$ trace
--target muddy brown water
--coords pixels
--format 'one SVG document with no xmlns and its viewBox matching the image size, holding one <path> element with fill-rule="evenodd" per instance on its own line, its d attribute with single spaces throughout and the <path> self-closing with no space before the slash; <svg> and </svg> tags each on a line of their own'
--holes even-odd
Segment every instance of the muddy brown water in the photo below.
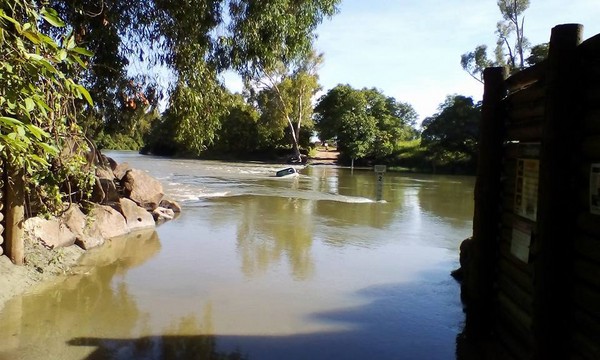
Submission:
<svg viewBox="0 0 600 360">
<path fill-rule="evenodd" d="M 108 152 L 114 159 L 148 171 L 163 182 L 167 194 L 181 203 L 184 211 L 177 219 L 149 231 L 114 240 L 86 254 L 75 274 L 8 302 L 0 314 L 0 359 L 454 359 L 456 340 L 464 321 L 457 283 L 448 275 L 458 264 L 458 246 L 472 231 L 474 177 L 465 177 L 385 173 L 383 180 L 382 201 L 375 201 L 377 180 L 373 171 L 322 166 L 298 167 L 300 175 L 292 178 L 274 178 L 274 173 L 284 165 L 245 164 L 156 158 L 128 152 Z"/>
</svg>

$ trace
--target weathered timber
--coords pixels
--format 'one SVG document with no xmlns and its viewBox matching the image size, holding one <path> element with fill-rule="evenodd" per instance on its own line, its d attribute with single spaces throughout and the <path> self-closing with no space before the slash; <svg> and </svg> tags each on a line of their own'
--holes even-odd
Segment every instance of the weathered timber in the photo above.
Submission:
<svg viewBox="0 0 600 360">
<path fill-rule="evenodd" d="M 524 311 L 509 297 L 503 291 L 499 291 L 497 298 L 499 310 L 506 313 L 505 319 L 513 325 L 515 330 L 519 332 L 522 338 L 527 338 L 529 334 L 531 334 L 533 320 L 530 314 L 529 314 Z"/>
<path fill-rule="evenodd" d="M 600 159 L 600 136 L 588 136 L 582 141 L 581 146 L 581 152 L 584 157 L 590 159 Z"/>
<path fill-rule="evenodd" d="M 523 271 L 523 267 L 517 266 L 513 259 L 508 258 L 507 256 L 502 256 L 498 261 L 499 267 L 499 271 L 509 278 L 514 282 L 522 289 L 530 293 L 533 293 L 532 277 L 530 273 Z"/>
<path fill-rule="evenodd" d="M 586 111 L 583 126 L 584 124 L 584 129 L 586 134 L 591 135 L 600 135 L 600 108 Z"/>
<path fill-rule="evenodd" d="M 598 333 L 600 333 L 600 319 L 596 319 L 592 317 L 586 312 L 579 309 L 575 309 L 573 313 L 574 314 L 573 319 L 575 324 L 582 334 L 591 334 L 591 338 L 596 338 Z M 595 348 L 600 350 L 600 342 L 595 341 Z M 598 357 L 594 358 L 597 359 Z"/>
<path fill-rule="evenodd" d="M 544 98 L 537 102 L 532 102 L 526 105 L 512 107 L 509 109 L 508 116 L 509 124 L 516 124 L 529 121 L 538 121 L 543 118 L 545 110 Z"/>
<path fill-rule="evenodd" d="M 494 276 L 495 270 L 494 261 L 497 251 L 497 227 L 500 219 L 499 206 L 499 192 L 501 188 L 501 172 L 500 167 L 495 165 L 501 162 L 503 150 L 503 146 L 505 115 L 502 109 L 501 102 L 507 93 L 505 81 L 507 71 L 503 68 L 489 68 L 484 71 L 485 85 L 484 89 L 479 143 L 480 148 L 475 189 L 475 207 L 473 227 L 472 259 L 468 265 L 471 270 L 470 275 L 466 281 L 467 314 L 466 333 L 473 337 L 487 337 L 491 329 L 492 315 L 488 308 L 492 302 L 494 295 Z"/>
<path fill-rule="evenodd" d="M 6 223 L 5 250 L 6 254 L 15 265 L 22 265 L 24 262 L 24 243 L 23 236 L 24 210 L 24 186 L 23 169 L 8 168 L 8 176 L 6 195 Z"/>
<path fill-rule="evenodd" d="M 600 358 L 600 349 L 597 340 L 585 335 L 580 332 L 575 332 L 574 335 L 572 348 L 574 353 L 578 355 L 578 357 L 573 357 L 570 359 L 579 360 L 577 359 L 586 360 L 596 360 Z"/>
<path fill-rule="evenodd" d="M 597 173 L 591 165 L 600 163 L 600 34 L 581 45 L 582 25 L 566 24 L 553 28 L 548 59 L 543 64 L 517 74 L 506 80 L 506 86 L 511 92 L 501 100 L 496 118 L 502 122 L 504 134 L 501 159 L 494 164 L 499 170 L 499 178 L 492 182 L 497 193 L 487 199 L 497 199 L 496 210 L 501 214 L 496 224 L 488 223 L 488 244 L 496 254 L 493 264 L 479 263 L 476 271 L 496 271 L 489 278 L 496 290 L 488 307 L 493 314 L 491 325 L 498 337 L 497 342 L 512 358 L 538 360 L 551 358 L 586 359 L 600 359 L 600 235 L 600 215 L 591 213 L 596 210 L 590 203 L 600 183 Z M 516 212 L 517 196 L 525 197 L 529 215 L 525 218 L 522 209 Z M 476 190 L 476 207 L 474 219 L 474 237 L 481 218 L 478 214 Z M 538 164 L 528 161 L 526 166 L 519 167 L 518 159 L 538 160 Z M 487 284 L 478 290 L 486 292 Z M 486 277 L 478 275 L 478 281 Z"/>
<path fill-rule="evenodd" d="M 525 313 L 530 315 L 533 311 L 533 307 L 534 305 L 532 293 L 529 293 L 520 287 L 516 285 L 516 283 L 512 281 L 512 279 L 505 274 L 499 274 L 498 279 L 498 289 L 504 293 L 513 303 Z"/>
<path fill-rule="evenodd" d="M 508 128 L 507 133 L 507 140 L 514 141 L 526 142 L 530 142 L 539 141 L 542 136 L 543 126 L 539 119 L 531 119 L 530 123 L 524 126 L 512 126 Z"/>
<path fill-rule="evenodd" d="M 533 103 L 541 100 L 545 97 L 546 91 L 546 87 L 542 84 L 537 83 L 520 91 L 518 91 L 510 94 L 504 101 L 508 107 L 516 107 L 525 104 Z"/>
<path fill-rule="evenodd" d="M 586 40 L 581 43 L 577 50 L 580 56 L 586 58 L 591 58 L 600 59 L 600 33 Z"/>
<path fill-rule="evenodd" d="M 575 305 L 596 318 L 600 318 L 600 289 L 595 288 L 587 286 L 583 286 L 579 284 L 575 284 L 573 291 L 573 300 Z"/>
<path fill-rule="evenodd" d="M 586 103 L 588 108 L 595 109 L 599 107 L 600 105 L 597 101 L 600 101 L 600 88 L 596 87 L 597 88 L 590 88 L 586 89 L 582 97 L 585 102 Z"/>
<path fill-rule="evenodd" d="M 564 151 L 564 149 L 574 149 L 581 138 L 580 95 L 578 91 L 579 79 L 576 49 L 581 42 L 583 27 L 577 24 L 558 25 L 552 29 L 546 76 L 547 87 L 545 123 L 541 145 L 538 195 L 538 237 L 532 244 L 532 251 L 537 254 L 535 264 L 535 291 L 536 305 L 533 318 L 535 331 L 534 359 L 567 358 L 568 348 L 563 340 L 568 337 L 569 312 L 564 311 L 569 305 L 568 291 L 571 275 L 572 243 L 563 240 L 570 238 L 570 231 L 575 225 L 577 216 L 570 197 L 574 190 L 571 175 L 576 170 L 579 157 L 578 151 Z"/>
<path fill-rule="evenodd" d="M 547 61 L 542 61 L 544 62 L 539 63 L 534 66 L 525 69 L 511 76 L 506 80 L 506 84 L 510 92 L 514 92 L 520 90 L 537 82 L 540 82 L 545 80 Z"/>
<path fill-rule="evenodd" d="M 600 274 L 600 263 L 596 263 L 588 260 L 590 259 L 584 256 L 588 254 L 580 254 L 582 256 L 574 261 L 574 274 L 577 279 L 579 279 L 587 284 L 595 287 L 600 289 L 600 277 L 597 275 Z"/>
<path fill-rule="evenodd" d="M 584 213 L 580 213 L 577 218 L 577 227 L 581 232 L 590 236 L 596 237 L 600 237 L 600 221 L 598 221 L 598 216 L 586 212 Z"/>
<path fill-rule="evenodd" d="M 495 324 L 495 332 L 498 336 L 500 344 L 501 345 L 497 357 L 491 359 L 505 359 L 524 360 L 531 357 L 531 340 L 525 341 L 523 337 L 519 337 L 519 333 L 515 331 L 514 326 L 502 318 L 502 319 Z"/>
</svg>

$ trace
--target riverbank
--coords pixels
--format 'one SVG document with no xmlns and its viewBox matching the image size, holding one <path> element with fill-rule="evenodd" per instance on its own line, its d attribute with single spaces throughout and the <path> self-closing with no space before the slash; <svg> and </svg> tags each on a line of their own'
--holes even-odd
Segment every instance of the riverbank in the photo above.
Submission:
<svg viewBox="0 0 600 360">
<path fill-rule="evenodd" d="M 27 237 L 24 241 L 25 247 L 25 263 L 21 266 L 15 266 L 5 254 L 0 256 L 0 301 L 0 312 L 4 307 L 5 303 L 15 297 L 34 291 L 61 276 L 66 276 L 70 274 L 73 268 L 77 266 L 81 257 L 86 251 L 76 245 L 51 249 L 46 248 L 40 243 Z M 322 149 L 310 158 L 310 163 L 316 165 L 336 165 L 339 153 L 336 151 L 326 151 Z"/>
<path fill-rule="evenodd" d="M 308 163 L 314 165 L 336 165 L 339 157 L 339 152 L 335 150 L 326 150 L 323 148 L 321 149 L 317 149 L 316 153 L 309 158 Z"/>
<path fill-rule="evenodd" d="M 0 293 L 0 312 L 4 307 L 5 303 L 14 297 L 23 295 L 30 291 L 33 291 L 43 284 L 51 281 L 59 276 L 67 275 L 78 262 L 85 251 L 78 246 L 74 245 L 69 247 L 59 248 L 50 250 L 45 248 L 40 243 L 32 242 L 28 237 L 25 241 L 25 255 L 26 261 L 24 265 L 20 266 L 14 265 L 6 255 L 0 256 Z"/>
</svg>

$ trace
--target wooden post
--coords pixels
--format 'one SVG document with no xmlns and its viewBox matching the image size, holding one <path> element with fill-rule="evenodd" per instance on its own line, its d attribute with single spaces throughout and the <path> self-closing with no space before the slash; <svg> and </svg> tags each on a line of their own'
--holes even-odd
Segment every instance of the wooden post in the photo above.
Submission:
<svg viewBox="0 0 600 360">
<path fill-rule="evenodd" d="M 4 204 L 6 199 L 5 194 L 5 172 L 4 161 L 0 155 L 0 256 L 4 254 L 4 248 L 5 228 L 3 223 L 5 218 L 4 213 L 5 213 Z"/>
<path fill-rule="evenodd" d="M 581 103 L 578 69 L 577 46 L 581 43 L 583 27 L 577 23 L 555 26 L 552 30 L 548 60 L 546 107 L 540 154 L 538 217 L 538 236 L 532 243 L 531 251 L 534 261 L 534 315 L 533 319 L 534 341 L 534 359 L 567 359 L 569 326 L 568 322 L 569 310 L 568 302 L 571 288 L 573 237 L 576 221 L 576 193 L 573 183 L 578 171 L 578 149 L 583 127 L 579 104 Z"/>
<path fill-rule="evenodd" d="M 468 264 L 466 271 L 465 296 L 467 312 L 466 334 L 472 338 L 484 337 L 488 335 L 491 329 L 494 274 L 499 233 L 501 177 L 503 145 L 505 130 L 505 114 L 501 102 L 506 95 L 506 88 L 505 79 L 507 75 L 506 69 L 498 67 L 484 69 L 484 89 L 482 109 L 482 118 L 480 124 L 479 151 L 477 174 L 477 179 L 475 187 L 475 201 L 473 231 L 473 239 L 470 245 Z"/>
<path fill-rule="evenodd" d="M 24 211 L 24 185 L 23 170 L 11 168 L 11 164 L 6 164 L 6 168 L 9 176 L 6 186 L 6 228 L 5 247 L 6 253 L 13 263 L 17 265 L 23 265 L 24 261 L 24 246 L 23 233 Z"/>
</svg>

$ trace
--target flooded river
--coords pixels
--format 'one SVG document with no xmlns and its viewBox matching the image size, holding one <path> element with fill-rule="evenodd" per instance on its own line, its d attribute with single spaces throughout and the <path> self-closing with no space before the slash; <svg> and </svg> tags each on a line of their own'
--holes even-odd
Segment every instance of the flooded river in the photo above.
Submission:
<svg viewBox="0 0 600 360">
<path fill-rule="evenodd" d="M 464 177 L 386 173 L 383 179 L 382 201 L 375 201 L 377 180 L 373 171 L 320 166 L 298 167 L 300 175 L 292 178 L 275 178 L 274 174 L 282 165 L 162 159 L 125 152 L 108 152 L 116 160 L 150 172 L 164 184 L 166 194 L 184 206 L 180 217 L 153 230 L 114 240 L 86 254 L 76 274 L 8 302 L 0 314 L 0 359 L 425 359 L 454 359 L 456 337 L 464 321 L 459 296 L 459 286 L 448 274 L 458 266 L 458 246 L 472 231 L 474 177 Z"/>
</svg>

